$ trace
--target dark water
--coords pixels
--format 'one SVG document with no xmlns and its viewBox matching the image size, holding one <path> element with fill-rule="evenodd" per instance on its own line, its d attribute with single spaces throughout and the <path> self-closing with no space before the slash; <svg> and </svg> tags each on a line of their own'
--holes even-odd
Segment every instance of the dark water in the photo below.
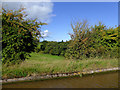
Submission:
<svg viewBox="0 0 120 90">
<path fill-rule="evenodd" d="M 40 81 L 27 82 L 23 82 L 12 84 L 7 84 L 3 85 L 3 88 L 118 88 L 118 72 L 108 72 L 110 73 L 99 74 L 84 76 L 82 78 L 80 77 L 72 77 L 57 79 L 48 80 Z"/>
</svg>

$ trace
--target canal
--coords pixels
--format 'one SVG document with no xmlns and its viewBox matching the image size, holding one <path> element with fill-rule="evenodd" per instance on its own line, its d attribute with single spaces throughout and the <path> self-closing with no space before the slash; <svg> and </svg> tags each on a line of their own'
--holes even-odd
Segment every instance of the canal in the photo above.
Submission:
<svg viewBox="0 0 120 90">
<path fill-rule="evenodd" d="M 57 79 L 52 79 L 36 81 L 26 82 L 22 82 L 7 84 L 2 85 L 3 88 L 118 88 L 118 71 L 116 72 L 112 72 L 102 73 L 90 75 L 88 75 L 81 77 L 80 76 L 74 77 L 61 78 Z"/>
</svg>

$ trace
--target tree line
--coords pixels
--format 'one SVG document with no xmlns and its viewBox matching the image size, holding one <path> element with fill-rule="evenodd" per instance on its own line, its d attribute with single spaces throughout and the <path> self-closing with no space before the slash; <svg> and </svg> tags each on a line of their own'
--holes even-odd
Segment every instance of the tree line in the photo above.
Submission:
<svg viewBox="0 0 120 90">
<path fill-rule="evenodd" d="M 37 52 L 38 54 L 38 52 L 46 54 L 56 55 L 60 56 L 64 56 L 68 45 L 69 43 L 69 41 L 65 42 L 63 42 L 63 40 L 60 42 L 53 41 L 49 41 L 43 40 L 45 41 L 39 42 L 39 43 L 35 50 L 35 52 Z"/>
<path fill-rule="evenodd" d="M 90 26 L 89 25 L 87 22 L 88 21 L 79 21 L 75 23 L 72 23 L 71 26 L 73 31 L 74 32 L 69 34 L 71 37 L 71 41 L 66 52 L 65 57 L 71 59 L 69 58 L 74 59 L 80 59 L 93 57 L 94 59 L 94 57 L 107 58 L 119 58 L 119 52 L 118 54 L 119 49 L 118 47 L 120 46 L 119 42 L 120 36 L 120 27 L 111 28 L 99 22 L 99 24 L 98 25 Z"/>
<path fill-rule="evenodd" d="M 40 43 L 38 48 L 36 48 L 37 53 L 38 52 L 41 52 L 45 54 L 58 55 L 59 57 L 59 55 L 63 56 L 68 59 L 76 59 L 93 58 L 97 57 L 102 58 L 118 58 L 119 56 L 119 49 L 118 47 L 120 46 L 119 43 L 120 39 L 119 32 L 120 31 L 119 27 L 113 28 L 108 27 L 100 22 L 99 23 L 98 25 L 90 26 L 89 25 L 87 21 L 79 21 L 75 23 L 72 23 L 71 25 L 73 32 L 74 33 L 69 33 L 69 34 L 71 38 L 72 39 L 66 42 L 62 42 L 44 41 Z"/>
</svg>

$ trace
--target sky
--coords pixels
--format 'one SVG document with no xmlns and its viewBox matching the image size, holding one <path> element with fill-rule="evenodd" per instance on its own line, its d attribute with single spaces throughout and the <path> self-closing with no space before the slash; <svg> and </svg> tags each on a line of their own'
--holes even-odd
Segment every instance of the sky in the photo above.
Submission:
<svg viewBox="0 0 120 90">
<path fill-rule="evenodd" d="M 91 25 L 99 24 L 97 23 L 100 21 L 104 24 L 111 27 L 115 27 L 115 25 L 118 25 L 118 2 L 53 2 L 41 3 L 37 2 L 35 3 L 25 2 L 23 3 L 22 1 L 22 4 L 25 8 L 26 6 L 26 12 L 28 13 L 28 17 L 26 18 L 35 18 L 37 17 L 39 21 L 45 22 L 49 24 L 41 27 L 42 32 L 41 33 L 45 40 L 52 41 L 62 41 L 62 40 L 66 41 L 70 40 L 70 37 L 68 33 L 72 33 L 71 23 L 72 21 L 83 20 L 88 20 L 88 23 Z M 7 2 L 7 7 L 5 2 L 4 4 L 3 2 L 3 7 L 7 8 L 8 9 L 16 9 L 20 7 L 17 7 L 21 5 L 21 3 L 15 2 L 16 3 L 10 2 L 8 4 Z M 42 41 L 44 39 L 39 39 Z"/>
</svg>

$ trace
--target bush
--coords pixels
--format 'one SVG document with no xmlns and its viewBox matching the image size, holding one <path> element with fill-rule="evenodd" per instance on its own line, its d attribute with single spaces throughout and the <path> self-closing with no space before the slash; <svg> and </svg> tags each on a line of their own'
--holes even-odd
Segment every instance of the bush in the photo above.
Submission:
<svg viewBox="0 0 120 90">
<path fill-rule="evenodd" d="M 107 29 L 105 25 L 100 23 L 98 24 L 100 25 L 96 25 L 93 27 L 88 27 L 88 25 L 86 21 L 82 21 L 84 22 L 78 22 L 74 24 L 71 24 L 73 30 L 73 34 L 70 34 L 71 37 L 70 44 L 69 44 L 65 54 L 65 57 L 69 59 L 80 59 L 94 57 L 92 58 L 96 57 L 111 58 L 117 58 L 118 56 L 118 28 L 111 28 Z"/>
<path fill-rule="evenodd" d="M 40 35 L 40 31 L 37 29 L 41 27 L 38 25 L 43 25 L 44 23 L 39 22 L 41 23 L 36 22 L 36 18 L 35 20 L 24 20 L 25 16 L 23 12 L 24 8 L 22 8 L 17 11 L 11 11 L 13 10 L 7 11 L 3 8 L 2 13 L 2 39 L 3 37 L 2 42 L 2 63 L 5 64 L 9 64 L 7 65 L 11 64 L 20 63 L 20 62 L 25 60 L 29 54 L 30 52 L 34 51 L 35 48 L 37 44 L 38 40 L 38 35 Z"/>
</svg>

